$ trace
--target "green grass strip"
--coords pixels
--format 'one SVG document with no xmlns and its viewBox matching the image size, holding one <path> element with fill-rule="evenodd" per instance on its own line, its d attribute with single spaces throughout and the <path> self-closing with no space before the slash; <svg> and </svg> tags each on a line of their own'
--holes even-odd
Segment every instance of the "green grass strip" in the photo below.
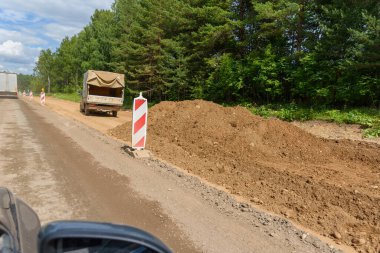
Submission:
<svg viewBox="0 0 380 253">
<path fill-rule="evenodd" d="M 275 117 L 287 121 L 301 121 L 318 120 L 338 123 L 340 124 L 344 123 L 349 124 L 358 124 L 366 128 L 363 132 L 363 136 L 369 138 L 380 137 L 380 112 L 378 109 L 368 108 L 350 108 L 339 110 L 340 109 L 320 108 L 312 108 L 299 106 L 295 104 L 273 104 L 258 106 L 243 104 L 246 107 L 253 113 L 267 118 L 270 117 Z"/>
</svg>

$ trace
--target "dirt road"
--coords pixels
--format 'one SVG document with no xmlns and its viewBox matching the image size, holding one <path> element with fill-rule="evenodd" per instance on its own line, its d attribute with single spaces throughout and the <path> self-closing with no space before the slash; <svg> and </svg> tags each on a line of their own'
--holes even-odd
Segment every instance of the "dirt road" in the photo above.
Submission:
<svg viewBox="0 0 380 253">
<path fill-rule="evenodd" d="M 132 190 L 126 177 L 115 172 L 103 166 L 70 138 L 41 116 L 40 108 L 31 106 L 20 100 L 1 99 L 1 124 L 0 169 L 1 173 L 0 184 L 9 188 L 36 209 L 43 223 L 59 219 L 84 219 L 129 224 L 144 228 L 156 234 L 160 234 L 175 248 L 181 251 L 188 252 L 196 251 L 194 247 L 177 227 L 160 209 L 156 202 L 145 199 Z M 69 122 L 63 119 L 59 119 L 44 108 L 44 113 L 52 122 L 57 123 L 70 132 L 74 129 Z M 163 236 L 162 228 L 168 233 Z M 84 145 L 92 145 L 91 142 Z"/>
<path fill-rule="evenodd" d="M 52 97 L 48 97 L 47 100 L 46 107 L 56 112 L 61 115 L 65 116 L 80 122 L 97 130 L 105 134 L 108 130 L 124 123 L 132 120 L 132 115 L 131 111 L 119 111 L 117 117 L 114 117 L 109 114 L 103 113 L 91 113 L 88 117 L 79 111 L 79 103 L 58 99 Z M 34 96 L 34 102 L 37 103 L 39 102 L 39 98 Z M 25 100 L 29 102 L 28 98 Z"/>
<path fill-rule="evenodd" d="M 196 177 L 187 174 L 155 160 L 138 161 L 127 156 L 121 148 L 123 144 L 87 127 L 79 122 L 61 116 L 38 104 L 20 99 L 0 99 L 0 185 L 8 187 L 37 210 L 43 223 L 58 219 L 83 219 L 121 223 L 136 226 L 155 234 L 177 252 L 337 252 L 335 245 L 322 242 L 310 233 L 299 230 L 286 220 L 257 210 L 237 201 L 227 193 L 204 183 Z"/>
</svg>

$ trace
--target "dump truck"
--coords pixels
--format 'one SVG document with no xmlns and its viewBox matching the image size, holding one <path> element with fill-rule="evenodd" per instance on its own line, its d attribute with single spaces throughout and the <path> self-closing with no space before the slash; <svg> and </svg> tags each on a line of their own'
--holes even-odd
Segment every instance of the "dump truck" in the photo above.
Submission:
<svg viewBox="0 0 380 253">
<path fill-rule="evenodd" d="M 13 73 L 4 72 L 0 72 L 0 96 L 8 96 L 17 97 L 18 92 L 17 83 L 17 74 Z"/>
<path fill-rule="evenodd" d="M 124 97 L 124 74 L 103 71 L 89 70 L 84 74 L 82 97 L 81 95 L 80 111 L 87 115 L 89 115 L 91 111 L 100 111 L 111 112 L 114 117 L 116 117 L 118 111 L 122 108 Z"/>
</svg>

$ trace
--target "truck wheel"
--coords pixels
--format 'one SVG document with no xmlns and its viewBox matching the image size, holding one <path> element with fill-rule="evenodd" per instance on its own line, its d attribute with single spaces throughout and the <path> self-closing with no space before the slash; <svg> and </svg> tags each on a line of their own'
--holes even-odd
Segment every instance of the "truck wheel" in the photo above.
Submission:
<svg viewBox="0 0 380 253">
<path fill-rule="evenodd" d="M 117 111 L 112 111 L 112 115 L 113 117 L 117 117 Z"/>
<path fill-rule="evenodd" d="M 85 103 L 84 107 L 84 111 L 86 116 L 90 115 L 89 114 L 89 110 L 87 105 Z"/>
<path fill-rule="evenodd" d="M 84 112 L 83 104 L 81 102 L 80 105 L 80 112 Z"/>
</svg>

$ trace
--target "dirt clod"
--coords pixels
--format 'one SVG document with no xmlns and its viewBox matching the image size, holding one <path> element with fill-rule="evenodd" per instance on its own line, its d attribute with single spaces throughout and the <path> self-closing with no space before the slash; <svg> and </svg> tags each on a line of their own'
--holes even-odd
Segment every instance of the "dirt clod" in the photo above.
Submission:
<svg viewBox="0 0 380 253">
<path fill-rule="evenodd" d="M 352 243 L 356 244 L 357 245 L 361 245 L 365 244 L 366 240 L 362 238 L 357 239 L 359 238 L 354 238 L 353 240 L 352 238 Z"/>
<path fill-rule="evenodd" d="M 251 202 L 255 202 L 254 203 L 259 205 L 264 204 L 262 203 L 264 202 L 259 199 L 255 197 L 251 199 Z"/>
<path fill-rule="evenodd" d="M 341 239 L 342 237 L 340 233 L 336 231 L 334 231 L 332 235 L 335 239 Z"/>
</svg>

